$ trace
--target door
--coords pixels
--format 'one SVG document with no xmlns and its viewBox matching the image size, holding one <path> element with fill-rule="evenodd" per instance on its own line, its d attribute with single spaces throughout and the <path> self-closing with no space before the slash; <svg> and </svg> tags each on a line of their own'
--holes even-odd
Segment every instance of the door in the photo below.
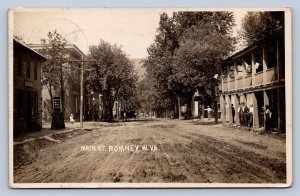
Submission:
<svg viewBox="0 0 300 196">
<path fill-rule="evenodd" d="M 32 130 L 32 101 L 31 99 L 32 95 L 31 91 L 28 91 L 27 89 L 26 94 L 26 101 L 25 105 L 26 113 L 26 121 L 27 129 L 25 130 L 30 131 Z"/>
</svg>

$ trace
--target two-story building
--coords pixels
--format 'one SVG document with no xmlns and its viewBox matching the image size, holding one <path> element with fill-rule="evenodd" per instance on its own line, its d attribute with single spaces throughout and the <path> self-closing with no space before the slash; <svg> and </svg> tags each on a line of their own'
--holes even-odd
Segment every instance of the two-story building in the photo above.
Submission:
<svg viewBox="0 0 300 196">
<path fill-rule="evenodd" d="M 66 72 L 68 76 L 67 78 L 64 78 L 64 87 L 65 91 L 64 95 L 65 107 L 65 119 L 69 119 L 70 114 L 73 114 L 76 119 L 79 119 L 80 109 L 80 62 L 72 61 L 71 60 L 83 60 L 86 56 L 76 45 L 72 44 L 67 44 L 65 47 L 66 51 L 65 58 L 70 59 L 69 62 L 63 65 L 63 72 Z M 50 121 L 53 107 L 51 102 L 50 95 L 49 91 L 46 86 L 43 86 L 42 91 L 42 97 L 43 119 L 45 121 Z M 43 45 L 41 44 L 31 44 L 30 47 L 39 52 L 45 55 L 47 55 Z M 53 89 L 53 97 L 60 97 L 60 88 Z"/>
<path fill-rule="evenodd" d="M 253 105 L 253 128 L 257 129 L 265 126 L 265 120 L 264 109 L 266 105 L 269 105 L 272 115 L 272 128 L 281 132 L 285 132 L 285 51 L 284 32 L 280 31 L 275 35 L 270 38 L 254 44 L 238 52 L 226 59 L 222 65 L 222 69 L 220 91 L 220 105 L 222 122 L 225 123 L 240 125 L 240 120 L 238 114 L 239 103 L 244 102 L 246 106 Z M 235 114 L 233 120 L 233 114 L 232 107 L 234 108 Z"/>
<path fill-rule="evenodd" d="M 41 81 L 41 62 L 47 59 L 42 55 L 16 39 L 14 39 L 13 42 L 13 126 L 14 134 L 17 135 L 29 131 L 35 131 L 40 130 L 42 126 L 41 121 L 41 88 L 42 90 Z"/>
</svg>

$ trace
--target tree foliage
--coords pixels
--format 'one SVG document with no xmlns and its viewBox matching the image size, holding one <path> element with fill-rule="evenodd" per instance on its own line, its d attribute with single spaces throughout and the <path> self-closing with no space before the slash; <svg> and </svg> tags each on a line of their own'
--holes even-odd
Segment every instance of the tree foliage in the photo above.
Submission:
<svg viewBox="0 0 300 196">
<path fill-rule="evenodd" d="M 253 43 L 269 37 L 281 28 L 284 28 L 284 12 L 276 11 L 273 12 L 248 12 L 246 16 L 242 19 L 242 27 L 240 33 L 240 37 L 245 41 L 247 45 L 251 45 Z"/>
<path fill-rule="evenodd" d="M 62 71 L 62 66 L 67 62 L 66 51 L 65 47 L 67 43 L 67 40 L 59 33 L 55 30 L 53 31 L 48 32 L 47 37 L 46 39 L 42 39 L 41 41 L 43 46 L 42 53 L 43 54 L 47 57 L 47 61 L 43 62 L 42 66 L 41 75 L 41 84 L 45 86 L 46 86 L 49 91 L 50 96 L 51 100 L 51 103 L 53 103 L 53 99 L 52 101 L 54 91 L 59 89 L 63 87 L 63 81 L 61 81 L 61 77 L 65 78 L 64 79 L 64 80 L 68 78 L 68 73 Z M 64 108 L 64 104 L 62 107 Z"/>
<path fill-rule="evenodd" d="M 175 12 L 172 17 L 168 17 L 164 12 L 161 16 L 158 31 L 153 44 L 148 49 L 149 55 L 145 62 L 145 66 L 147 71 L 148 77 L 155 79 L 154 86 L 163 96 L 161 102 L 167 98 L 173 107 L 177 109 L 177 114 L 180 114 L 180 103 L 186 103 L 189 107 L 193 93 L 197 90 L 201 90 L 201 92 L 206 94 L 215 95 L 215 88 L 218 84 L 216 79 L 214 79 L 214 75 L 218 73 L 218 65 L 222 58 L 226 57 L 233 49 L 234 39 L 230 37 L 234 23 L 233 13 L 228 12 Z"/>
<path fill-rule="evenodd" d="M 133 94 L 135 88 L 135 84 L 137 80 L 137 75 L 134 71 L 132 63 L 123 51 L 117 46 L 101 40 L 99 45 L 94 45 L 89 47 L 88 62 L 89 70 L 86 75 L 86 79 L 85 83 L 90 90 L 97 92 L 103 95 L 104 111 L 104 115 L 107 120 L 111 121 L 113 117 L 112 111 L 114 102 L 117 100 L 122 100 L 125 102 L 127 102 Z"/>
</svg>

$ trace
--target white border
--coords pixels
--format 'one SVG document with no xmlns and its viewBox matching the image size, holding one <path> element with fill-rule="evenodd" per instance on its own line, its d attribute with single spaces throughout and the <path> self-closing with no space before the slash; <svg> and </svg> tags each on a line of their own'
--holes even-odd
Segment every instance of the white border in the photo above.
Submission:
<svg viewBox="0 0 300 196">
<path fill-rule="evenodd" d="M 261 187 L 265 188 L 268 187 L 291 187 L 293 178 L 292 171 L 292 25 L 291 8 L 70 8 L 74 9 L 148 9 L 180 11 L 241 11 L 239 10 L 248 11 L 285 11 L 285 79 L 286 101 L 286 148 L 287 182 L 285 183 L 228 183 L 14 183 L 13 180 L 13 40 L 13 12 L 19 11 L 41 11 L 59 9 L 70 9 L 68 8 L 10 8 L 8 14 L 8 68 L 9 90 L 8 88 L 9 96 L 9 108 L 8 112 L 9 118 L 9 187 L 12 188 L 238 188 Z"/>
</svg>

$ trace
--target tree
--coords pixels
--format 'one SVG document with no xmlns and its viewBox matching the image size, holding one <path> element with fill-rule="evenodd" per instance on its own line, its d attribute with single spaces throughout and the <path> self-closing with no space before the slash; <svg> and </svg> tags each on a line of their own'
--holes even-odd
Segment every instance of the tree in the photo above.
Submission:
<svg viewBox="0 0 300 196">
<path fill-rule="evenodd" d="M 177 111 L 178 116 L 180 119 L 180 111 L 181 103 L 185 103 L 188 105 L 189 117 L 191 114 L 191 102 L 192 96 L 197 89 L 204 93 L 209 93 L 215 97 L 217 82 L 213 75 L 217 73 L 217 65 L 233 48 L 234 39 L 230 37 L 234 23 L 233 13 L 229 12 L 175 12 L 172 17 L 168 17 L 164 12 L 161 16 L 158 31 L 153 44 L 148 49 L 149 55 L 145 62 L 147 74 L 155 80 L 155 86 L 161 93 L 163 100 L 167 97 Z"/>
<path fill-rule="evenodd" d="M 239 31 L 240 37 L 241 39 L 245 41 L 248 46 L 254 43 L 269 37 L 271 36 L 277 31 L 282 28 L 284 28 L 284 12 L 276 11 L 272 12 L 248 12 L 246 16 L 242 19 L 242 25 L 240 33 Z"/>
<path fill-rule="evenodd" d="M 131 62 L 124 52 L 117 46 L 101 40 L 99 45 L 90 46 L 89 50 L 88 59 L 90 71 L 87 72 L 86 80 L 87 88 L 95 92 L 101 93 L 103 95 L 104 113 L 104 118 L 108 121 L 113 121 L 113 106 L 115 101 L 121 99 L 126 103 L 133 94 L 133 89 L 135 88 L 135 84 L 137 80 L 137 76 L 134 71 L 133 66 Z"/>
<path fill-rule="evenodd" d="M 188 29 L 181 38 L 180 48 L 176 50 L 174 64 L 174 76 L 175 80 L 181 81 L 189 96 L 186 97 L 188 102 L 190 102 L 192 94 L 196 91 L 212 100 L 213 108 L 215 112 L 215 119 L 217 123 L 217 107 L 216 94 L 218 91 L 218 80 L 214 76 L 219 73 L 221 61 L 234 49 L 233 45 L 234 39 L 230 37 L 229 31 L 226 33 L 210 23 L 200 23 Z M 230 29 L 231 25 L 227 28 Z"/>
<path fill-rule="evenodd" d="M 47 87 L 50 95 L 51 105 L 53 105 L 53 92 L 60 86 L 61 103 L 62 107 L 62 113 L 61 124 L 61 128 L 65 128 L 64 119 L 65 103 L 64 98 L 65 94 L 64 85 L 64 81 L 68 78 L 68 74 L 63 72 L 63 66 L 67 61 L 66 55 L 66 51 L 65 47 L 67 43 L 66 39 L 59 33 L 55 30 L 47 33 L 47 39 L 43 39 L 41 40 L 43 47 L 42 53 L 47 57 L 47 61 L 43 62 L 42 69 L 41 77 L 42 79 L 41 84 Z"/>
</svg>

